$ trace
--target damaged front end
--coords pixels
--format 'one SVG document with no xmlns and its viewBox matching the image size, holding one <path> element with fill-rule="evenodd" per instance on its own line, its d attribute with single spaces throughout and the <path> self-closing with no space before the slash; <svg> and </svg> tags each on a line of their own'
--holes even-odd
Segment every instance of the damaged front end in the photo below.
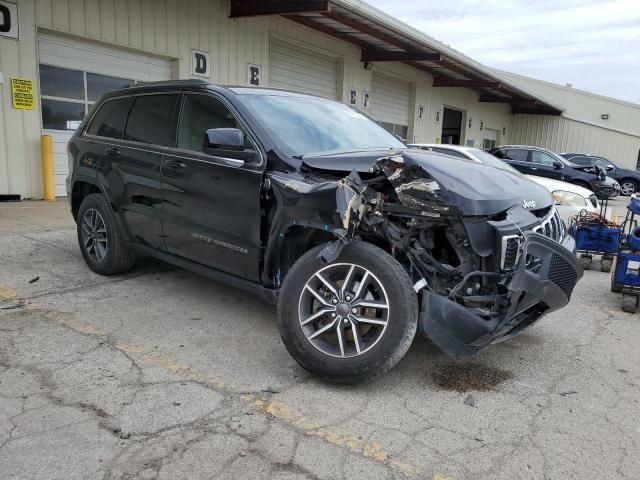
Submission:
<svg viewBox="0 0 640 480">
<path fill-rule="evenodd" d="M 561 308 L 569 302 L 573 288 L 582 275 L 582 269 L 574 254 L 575 247 L 552 203 L 547 200 L 537 200 L 542 208 L 530 210 L 525 205 L 536 205 L 536 200 L 516 203 L 506 198 L 501 205 L 487 198 L 487 192 L 474 186 L 473 181 L 483 183 L 486 190 L 509 188 L 508 182 L 524 182 L 520 177 L 505 177 L 506 172 L 482 172 L 482 179 L 476 165 L 467 167 L 471 180 L 461 182 L 450 172 L 433 172 L 418 156 L 407 152 L 378 159 L 365 176 L 354 172 L 337 183 L 336 203 L 343 225 L 337 232 L 338 240 L 329 244 L 320 255 L 328 262 L 337 258 L 342 248 L 356 237 L 390 247 L 391 254 L 406 267 L 414 282 L 414 287 L 421 299 L 420 330 L 445 352 L 453 356 L 473 355 L 490 345 L 518 334 L 548 313 Z"/>
</svg>

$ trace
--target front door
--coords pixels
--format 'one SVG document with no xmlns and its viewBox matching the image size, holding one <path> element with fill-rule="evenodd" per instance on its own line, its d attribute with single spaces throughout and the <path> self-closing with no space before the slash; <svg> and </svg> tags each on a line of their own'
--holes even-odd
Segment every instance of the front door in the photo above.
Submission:
<svg viewBox="0 0 640 480">
<path fill-rule="evenodd" d="M 536 150 L 531 150 L 531 174 L 559 180 L 564 180 L 564 165 L 558 160 L 552 156 L 544 152 Z"/>
<path fill-rule="evenodd" d="M 170 253 L 250 280 L 258 280 L 259 274 L 261 214 L 260 197 L 263 163 L 256 154 L 253 158 L 248 153 L 257 151 L 256 145 L 246 134 L 247 130 L 243 126 L 234 112 L 220 99 L 210 94 L 184 94 L 177 138 L 177 149 L 171 149 L 164 155 L 162 169 L 163 209 L 163 225 L 166 247 Z M 210 150 L 205 147 L 204 139 L 206 130 L 217 128 L 238 128 L 245 132 L 245 152 L 235 152 Z"/>
</svg>

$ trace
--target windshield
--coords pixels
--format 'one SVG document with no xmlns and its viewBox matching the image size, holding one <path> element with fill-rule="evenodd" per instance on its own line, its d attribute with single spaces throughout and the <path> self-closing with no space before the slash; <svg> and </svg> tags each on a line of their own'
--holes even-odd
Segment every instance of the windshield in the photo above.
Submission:
<svg viewBox="0 0 640 480">
<path fill-rule="evenodd" d="M 514 172 L 518 172 L 513 167 L 489 153 L 482 150 L 473 150 L 471 153 L 481 162 L 484 164 L 495 167 Z"/>
<path fill-rule="evenodd" d="M 243 99 L 273 139 L 284 152 L 295 157 L 311 153 L 320 153 L 332 151 L 355 150 L 374 148 L 405 148 L 403 143 L 369 118 L 344 104 L 319 98 L 267 95 L 248 95 Z"/>
</svg>

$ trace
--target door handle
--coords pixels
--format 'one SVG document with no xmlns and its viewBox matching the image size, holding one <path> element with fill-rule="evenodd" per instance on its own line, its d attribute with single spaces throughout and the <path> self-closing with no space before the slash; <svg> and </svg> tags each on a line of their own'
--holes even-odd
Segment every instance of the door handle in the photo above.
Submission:
<svg viewBox="0 0 640 480">
<path fill-rule="evenodd" d="M 538 168 L 536 167 L 530 167 L 531 170 L 538 170 Z"/>
<path fill-rule="evenodd" d="M 186 163 L 176 160 L 167 160 L 166 162 L 166 166 L 173 169 L 185 168 L 186 167 Z"/>
<path fill-rule="evenodd" d="M 105 154 L 110 155 L 119 155 L 120 153 L 119 149 L 115 148 L 110 148 L 106 150 L 105 149 Z"/>
</svg>

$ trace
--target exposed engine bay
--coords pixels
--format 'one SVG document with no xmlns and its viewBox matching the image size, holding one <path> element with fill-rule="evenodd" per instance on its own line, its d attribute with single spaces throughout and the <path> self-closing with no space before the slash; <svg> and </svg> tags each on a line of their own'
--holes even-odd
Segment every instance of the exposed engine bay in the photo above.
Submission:
<svg viewBox="0 0 640 480">
<path fill-rule="evenodd" d="M 306 173 L 319 183 L 316 189 L 336 189 L 336 208 L 343 224 L 332 231 L 338 239 L 328 244 L 320 255 L 327 262 L 335 260 L 343 247 L 356 238 L 376 244 L 386 245 L 390 252 L 409 272 L 421 301 L 420 329 L 443 350 L 454 356 L 471 355 L 491 344 L 517 334 L 548 313 L 567 304 L 575 285 L 582 275 L 582 270 L 574 254 L 575 246 L 547 193 L 517 203 L 509 200 L 492 199 L 469 183 L 459 182 L 451 172 L 432 175 L 420 158 L 404 152 L 377 159 L 366 172 L 354 170 L 347 176 L 330 183 L 324 174 L 310 167 Z M 494 185 L 484 185 L 488 189 L 506 188 L 503 171 L 499 173 Z M 485 183 L 484 178 L 475 178 L 476 182 Z M 471 168 L 466 174 L 474 176 Z"/>
</svg>

